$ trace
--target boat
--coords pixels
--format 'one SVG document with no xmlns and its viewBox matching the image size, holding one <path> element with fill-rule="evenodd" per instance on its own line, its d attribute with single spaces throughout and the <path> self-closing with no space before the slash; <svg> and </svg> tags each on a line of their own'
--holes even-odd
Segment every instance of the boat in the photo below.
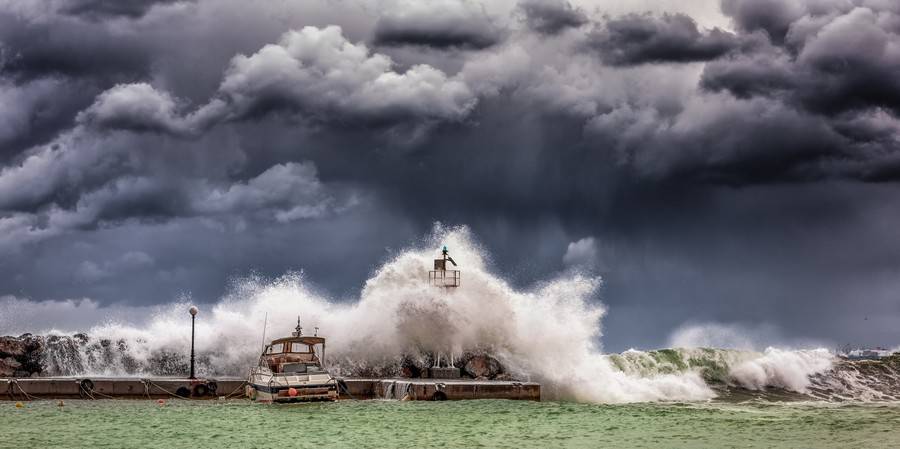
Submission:
<svg viewBox="0 0 900 449">
<path fill-rule="evenodd" d="M 325 352 L 325 338 L 317 336 L 303 336 L 299 318 L 297 327 L 290 337 L 279 338 L 264 347 L 257 366 L 250 369 L 246 394 L 254 401 L 265 403 L 283 403 L 313 401 L 333 401 L 338 399 L 338 383 L 323 367 Z"/>
</svg>

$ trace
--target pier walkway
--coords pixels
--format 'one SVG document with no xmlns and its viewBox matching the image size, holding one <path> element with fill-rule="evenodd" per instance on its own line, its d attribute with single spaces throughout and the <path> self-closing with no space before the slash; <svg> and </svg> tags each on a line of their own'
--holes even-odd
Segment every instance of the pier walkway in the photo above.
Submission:
<svg viewBox="0 0 900 449">
<path fill-rule="evenodd" d="M 40 377 L 36 378 L 0 378 L 0 400 L 79 399 L 161 399 L 173 397 L 191 399 L 245 398 L 246 379 L 233 377 L 224 377 L 197 379 L 163 377 L 146 378 L 68 377 Z M 538 402 L 541 398 L 541 385 L 532 382 L 498 381 L 481 381 L 461 379 L 416 379 L 338 378 L 340 399 L 455 400 L 493 399 L 530 400 Z"/>
</svg>

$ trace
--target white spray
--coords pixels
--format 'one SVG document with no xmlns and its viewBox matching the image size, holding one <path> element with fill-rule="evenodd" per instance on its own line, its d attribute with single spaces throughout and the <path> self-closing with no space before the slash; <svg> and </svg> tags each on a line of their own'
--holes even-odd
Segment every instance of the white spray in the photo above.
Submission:
<svg viewBox="0 0 900 449">
<path fill-rule="evenodd" d="M 217 304 L 200 312 L 197 318 L 197 348 L 210 375 L 242 375 L 258 355 L 260 333 L 268 313 L 268 336 L 288 335 L 300 314 L 307 330 L 317 326 L 328 339 L 328 356 L 338 370 L 348 363 L 376 366 L 399 359 L 401 355 L 428 352 L 455 355 L 480 347 L 496 355 L 513 374 L 544 383 L 544 397 L 594 402 L 622 402 L 672 400 L 704 400 L 716 396 L 697 370 L 638 373 L 615 365 L 600 351 L 600 321 L 606 310 L 595 298 L 601 279 L 571 272 L 529 290 L 517 290 L 487 270 L 483 253 L 466 228 L 438 229 L 418 247 L 402 252 L 378 269 L 365 285 L 357 301 L 332 301 L 312 290 L 300 274 L 288 274 L 272 282 L 253 278 L 236 284 L 232 291 Z M 87 332 L 93 337 L 126 342 L 129 358 L 142 362 L 161 352 L 180 353 L 189 345 L 190 331 L 185 304 L 175 304 L 156 313 L 143 327 L 113 322 L 95 326 Z M 448 245 L 462 270 L 462 285 L 454 290 L 429 286 L 427 272 L 441 245 Z M 760 373 L 747 367 L 737 373 L 749 386 L 760 384 Z M 785 387 L 803 387 L 801 380 L 783 378 Z M 115 368 L 104 368 L 107 374 Z"/>
</svg>

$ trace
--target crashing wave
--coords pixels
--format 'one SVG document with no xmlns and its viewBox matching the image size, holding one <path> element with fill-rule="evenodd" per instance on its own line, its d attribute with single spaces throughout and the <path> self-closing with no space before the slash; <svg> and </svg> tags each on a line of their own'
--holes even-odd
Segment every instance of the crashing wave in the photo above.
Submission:
<svg viewBox="0 0 900 449">
<path fill-rule="evenodd" d="M 239 282 L 223 300 L 201 312 L 197 321 L 198 372 L 202 375 L 243 375 L 259 354 L 264 318 L 268 314 L 268 335 L 287 335 L 301 314 L 306 330 L 317 328 L 329 339 L 326 363 L 339 375 L 397 376 L 436 362 L 437 357 L 458 363 L 475 354 L 485 354 L 499 361 L 506 376 L 542 382 L 544 397 L 591 402 L 694 401 L 711 399 L 733 389 L 753 391 L 774 388 L 822 397 L 820 391 L 863 386 L 865 374 L 851 374 L 825 350 L 793 351 L 770 349 L 762 353 L 708 349 L 679 349 L 604 355 L 599 344 L 604 305 L 595 299 L 601 278 L 571 272 L 527 290 L 518 290 L 487 270 L 485 256 L 466 228 L 438 229 L 417 248 L 405 250 L 378 269 L 366 283 L 357 301 L 334 301 L 312 289 L 300 274 L 292 273 L 272 281 L 254 278 Z M 42 359 L 48 375 L 177 375 L 186 371 L 185 349 L 189 347 L 190 331 L 186 318 L 187 303 L 159 309 L 145 325 L 136 326 L 114 321 L 96 325 L 77 338 L 57 336 L 46 337 Z M 432 263 L 433 249 L 448 244 L 463 267 L 462 286 L 451 290 L 432 288 L 427 282 L 427 269 Z M 837 369 L 841 380 L 827 373 Z"/>
</svg>

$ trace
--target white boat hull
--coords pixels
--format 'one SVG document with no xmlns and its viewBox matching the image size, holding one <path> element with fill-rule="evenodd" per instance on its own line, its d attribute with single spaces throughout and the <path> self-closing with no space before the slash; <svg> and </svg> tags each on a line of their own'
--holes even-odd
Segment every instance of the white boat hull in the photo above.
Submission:
<svg viewBox="0 0 900 449">
<path fill-rule="evenodd" d="M 327 374 L 323 374 L 304 376 L 288 376 L 257 374 L 250 377 L 247 388 L 247 394 L 253 401 L 267 403 L 283 403 L 317 401 L 333 401 L 338 399 L 337 381 Z"/>
</svg>

